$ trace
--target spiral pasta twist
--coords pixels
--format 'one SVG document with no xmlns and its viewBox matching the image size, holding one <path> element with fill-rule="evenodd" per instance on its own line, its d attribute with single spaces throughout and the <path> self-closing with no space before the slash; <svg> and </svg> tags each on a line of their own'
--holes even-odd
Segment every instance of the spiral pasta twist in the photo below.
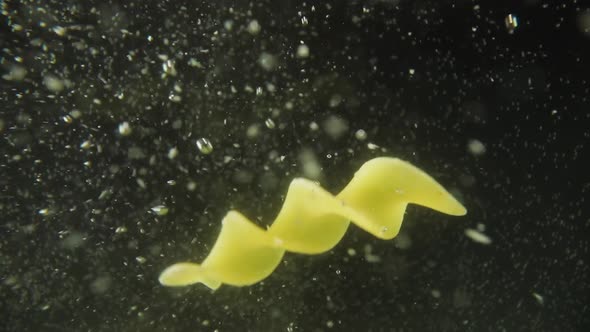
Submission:
<svg viewBox="0 0 590 332">
<path fill-rule="evenodd" d="M 222 221 L 222 229 L 210 253 L 202 263 L 182 262 L 171 265 L 162 272 L 159 278 L 161 284 L 167 286 L 184 286 L 200 282 L 215 290 L 223 284 L 242 286 L 254 284 L 268 277 L 279 264 L 286 251 L 304 254 L 320 254 L 333 248 L 342 238 L 351 222 L 380 239 L 392 239 L 398 234 L 407 205 L 411 203 L 427 207 L 449 215 L 461 216 L 466 214 L 466 208 L 429 175 L 411 164 L 396 158 L 380 157 L 366 162 L 355 174 L 352 180 L 338 195 L 334 196 L 312 181 L 301 178 L 294 179 L 290 184 L 284 204 L 272 225 L 266 230 L 257 226 L 237 211 L 230 211 Z"/>
</svg>

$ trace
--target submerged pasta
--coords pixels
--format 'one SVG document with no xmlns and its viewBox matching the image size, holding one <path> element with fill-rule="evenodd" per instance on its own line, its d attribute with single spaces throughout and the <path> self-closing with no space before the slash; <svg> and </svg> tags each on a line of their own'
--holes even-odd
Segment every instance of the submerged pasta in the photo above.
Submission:
<svg viewBox="0 0 590 332">
<path fill-rule="evenodd" d="M 320 254 L 333 248 L 342 238 L 351 222 L 380 239 L 392 239 L 398 234 L 407 204 L 412 203 L 427 207 L 451 215 L 459 216 L 467 214 L 464 206 L 430 176 L 411 164 L 396 158 L 379 157 L 366 162 L 355 174 L 352 180 L 338 195 L 334 196 L 310 180 L 296 178 L 290 184 L 284 204 L 273 224 L 266 230 L 258 227 L 237 211 L 230 211 L 222 221 L 222 229 L 210 253 L 201 264 L 182 262 L 171 265 L 162 272 L 159 278 L 161 284 L 167 286 L 184 286 L 200 282 L 215 290 L 223 284 L 242 286 L 254 284 L 269 276 L 279 264 L 286 251 L 305 254 Z"/>
</svg>

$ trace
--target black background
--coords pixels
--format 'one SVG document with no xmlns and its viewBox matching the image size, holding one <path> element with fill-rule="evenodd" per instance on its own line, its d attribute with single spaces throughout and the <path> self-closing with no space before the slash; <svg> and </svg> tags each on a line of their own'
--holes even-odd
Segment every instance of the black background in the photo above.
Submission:
<svg viewBox="0 0 590 332">
<path fill-rule="evenodd" d="M 3 76 L 16 67 L 27 69 L 23 80 L 1 79 L 0 134 L 0 308 L 3 331 L 584 331 L 590 328 L 590 279 L 587 198 L 590 188 L 588 172 L 590 45 L 590 11 L 579 2 L 507 1 L 243 1 L 4 1 L 1 44 Z M 336 249 L 319 256 L 288 255 L 276 271 L 263 282 L 247 288 L 224 286 L 213 294 L 202 285 L 176 289 L 163 288 L 156 280 L 162 268 L 179 260 L 202 261 L 216 238 L 223 215 L 233 207 L 262 225 L 270 224 L 293 177 L 302 175 L 299 155 L 303 148 L 313 150 L 323 168 L 321 185 L 335 193 L 344 186 L 363 162 L 382 154 L 408 160 L 434 176 L 464 202 L 469 212 L 466 217 L 451 217 L 413 206 L 408 209 L 401 236 L 412 241 L 408 248 L 398 241 L 380 241 L 353 226 Z M 333 115 L 349 123 L 343 138 L 334 139 L 324 131 L 324 121 Z M 493 243 L 484 246 L 466 237 L 463 230 L 483 223 Z M 200 154 L 195 143 L 199 137 L 208 137 L 215 149 L 210 155 Z M 278 67 L 267 71 L 257 62 L 263 52 L 274 55 Z M 162 54 L 175 61 L 176 76 L 162 74 Z M 66 82 L 62 91 L 51 91 L 43 82 L 49 75 Z M 466 145 L 475 138 L 487 147 L 483 155 L 470 154 Z M 512 13 L 521 23 L 510 35 L 503 20 Z M 310 57 L 302 59 L 295 56 L 300 40 L 310 47 Z M 364 260 L 365 246 L 382 259 L 378 264 Z M 171 209 L 164 217 L 151 213 L 151 207 L 163 204 Z M 133 131 L 128 137 L 118 134 L 118 125 L 128 121 Z M 168 99 L 176 84 L 182 87 L 180 103 Z M 256 18 L 262 30 L 254 36 L 246 28 Z M 250 126 L 259 125 L 260 135 L 251 139 L 245 134 Z M 354 138 L 358 128 L 368 133 L 366 142 Z M 179 156 L 171 160 L 166 157 L 171 148 L 178 147 Z M 273 130 L 263 125 L 270 117 L 277 125 Z M 338 106 L 329 105 L 335 94 L 342 99 Z M 260 96 L 244 89 L 262 87 Z M 239 181 L 237 174 L 247 174 L 250 181 Z M 93 144 L 88 150 L 79 147 L 87 140 Z M 194 191 L 186 189 L 189 182 L 197 183 Z M 234 23 L 230 31 L 223 25 L 229 20 Z M 369 141 L 382 148 L 369 150 Z M 192 57 L 202 65 L 188 65 Z M 78 112 L 80 118 L 63 119 Z M 314 121 L 321 130 L 309 129 Z"/>
</svg>

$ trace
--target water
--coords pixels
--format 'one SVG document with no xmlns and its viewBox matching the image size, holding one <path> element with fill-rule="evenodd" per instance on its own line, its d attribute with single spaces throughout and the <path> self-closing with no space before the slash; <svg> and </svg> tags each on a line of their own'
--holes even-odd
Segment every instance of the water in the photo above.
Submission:
<svg viewBox="0 0 590 332">
<path fill-rule="evenodd" d="M 0 310 L 3 314 L 2 331 L 585 331 L 590 328 L 590 274 L 587 201 L 590 183 L 587 171 L 589 128 L 590 11 L 583 2 L 551 4 L 532 0 L 521 3 L 376 0 L 307 2 L 299 1 L 216 2 L 210 1 L 126 1 L 108 4 L 101 1 L 37 2 L 4 0 L 2 4 L 0 107 Z M 202 285 L 168 289 L 157 282 L 163 268 L 177 261 L 201 262 L 217 238 L 223 217 L 231 209 L 239 210 L 262 227 L 268 226 L 279 211 L 291 179 L 302 175 L 313 179 L 334 194 L 345 186 L 361 164 L 377 155 L 406 159 L 431 174 L 465 204 L 469 213 L 463 218 L 444 216 L 410 204 L 398 239 L 381 242 L 355 226 L 329 253 L 312 256 L 289 254 L 270 277 L 250 287 L 223 286 L 213 293 Z"/>
</svg>

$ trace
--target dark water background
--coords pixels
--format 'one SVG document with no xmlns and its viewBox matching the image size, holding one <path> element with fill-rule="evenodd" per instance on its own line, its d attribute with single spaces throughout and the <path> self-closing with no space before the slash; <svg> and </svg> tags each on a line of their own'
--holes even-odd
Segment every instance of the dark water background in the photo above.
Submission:
<svg viewBox="0 0 590 332">
<path fill-rule="evenodd" d="M 139 1 L 46 1 L 2 1 L 0 108 L 0 328 L 6 331 L 585 331 L 590 328 L 590 268 L 588 196 L 590 192 L 589 162 L 590 116 L 590 10 L 582 2 L 516 1 Z M 202 285 L 172 290 L 158 285 L 157 276 L 164 267 L 179 260 L 202 261 L 215 240 L 224 214 L 233 207 L 265 226 L 278 211 L 291 178 L 303 175 L 300 154 L 311 150 L 322 167 L 321 184 L 333 193 L 342 188 L 365 160 L 384 155 L 406 159 L 433 175 L 464 202 L 469 212 L 465 218 L 451 217 L 413 206 L 408 209 L 399 240 L 381 242 L 354 226 L 334 250 L 319 256 L 290 255 L 266 281 L 246 288 L 224 286 L 213 294 Z M 464 230 L 482 224 L 493 243 L 485 245 L 465 237 Z M 203 155 L 195 144 L 200 137 L 210 139 L 214 150 Z M 520 24 L 511 35 L 503 21 L 509 13 L 518 17 Z M 330 119 L 346 126 L 339 138 L 329 134 Z M 486 146 L 483 154 L 469 152 L 468 145 L 474 139 Z M 159 217 L 150 208 L 165 204 L 171 212 Z M 378 263 L 367 262 L 364 252 L 369 249 L 382 260 Z M 296 57 L 300 43 L 309 46 L 309 57 Z M 247 31 L 253 19 L 261 25 L 258 34 Z M 132 131 L 123 136 L 118 128 L 127 121 Z M 354 136 L 360 128 L 368 133 L 365 141 Z M 258 128 L 259 136 L 247 137 L 248 128 Z M 175 159 L 167 156 L 175 146 L 179 153 Z M 271 118 L 275 128 L 264 125 Z"/>
</svg>

